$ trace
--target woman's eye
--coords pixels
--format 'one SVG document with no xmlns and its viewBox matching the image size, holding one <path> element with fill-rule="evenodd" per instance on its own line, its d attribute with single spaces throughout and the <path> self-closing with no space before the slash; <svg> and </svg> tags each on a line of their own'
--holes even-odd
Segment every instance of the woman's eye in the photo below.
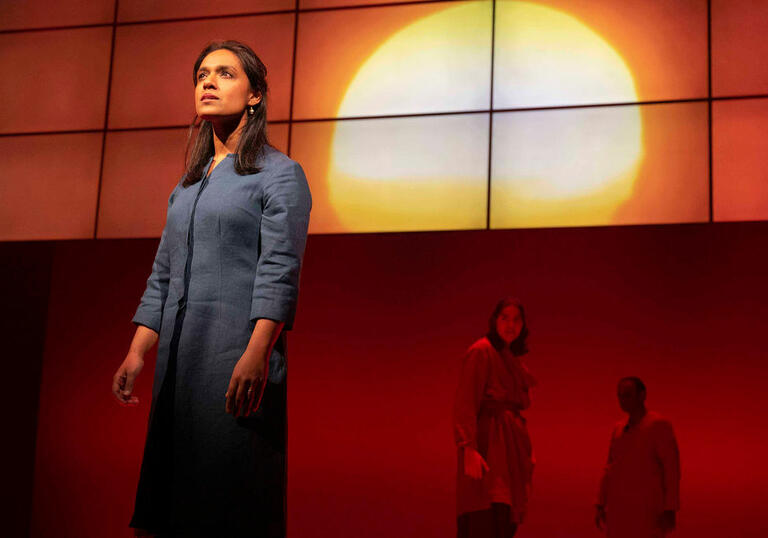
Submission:
<svg viewBox="0 0 768 538">
<path fill-rule="evenodd" d="M 220 76 L 222 76 L 226 78 L 232 78 L 233 75 L 229 72 L 225 71 L 220 72 Z M 198 74 L 197 79 L 200 80 L 209 74 L 206 72 L 202 72 Z"/>
</svg>

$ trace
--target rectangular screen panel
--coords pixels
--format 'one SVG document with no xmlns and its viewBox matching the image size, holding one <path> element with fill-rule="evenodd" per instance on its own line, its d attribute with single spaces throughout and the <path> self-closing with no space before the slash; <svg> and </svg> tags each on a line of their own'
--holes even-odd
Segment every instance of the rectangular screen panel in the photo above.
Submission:
<svg viewBox="0 0 768 538">
<path fill-rule="evenodd" d="M 0 177 L 0 241 L 17 240 L 40 240 L 85 239 L 92 238 L 93 234 L 100 166 L 102 134 L 98 133 L 0 137 L 0 152 L 4 157 L 3 172 Z"/>
<path fill-rule="evenodd" d="M 299 0 L 299 9 L 312 9 L 332 7 L 357 6 L 380 4 L 387 3 L 385 4 L 408 3 L 413 2 L 413 0 Z"/>
<path fill-rule="evenodd" d="M 165 223 L 168 197 L 184 173 L 184 152 L 187 129 L 115 132 L 108 133 L 106 141 L 99 213 L 97 238 L 159 237 Z"/>
<path fill-rule="evenodd" d="M 7 0 L 2 2 L 2 17 L 0 17 L 0 30 L 21 29 L 107 23 L 112 23 L 114 15 L 114 8 L 115 0 L 62 0 L 55 2 L 48 0 Z"/>
<path fill-rule="evenodd" d="M 677 104 L 604 107 L 499 113 L 494 114 L 493 133 L 491 197 L 491 228 L 510 228 L 699 222 L 708 220 L 709 201 L 707 103 L 685 103 Z"/>
<path fill-rule="evenodd" d="M 88 129 L 100 129 L 104 126 L 112 28 L 107 27 L 20 33 L 0 34 L 0 63 L 7 74 L 5 78 L 4 91 L 7 103 L 0 115 L 0 132 L 6 133 Z"/>
<path fill-rule="evenodd" d="M 768 99 L 717 101 L 713 103 L 713 193 L 714 219 L 720 221 L 757 220 L 768 220 L 768 168 L 766 168 L 766 156 L 768 152 Z"/>
<path fill-rule="evenodd" d="M 165 223 L 168 197 L 185 172 L 184 158 L 188 129 L 164 129 L 159 130 L 114 132 L 108 133 L 105 152 L 97 234 L 97 238 L 126 238 L 159 237 Z M 270 144 L 284 152 L 287 145 L 288 124 L 268 125 Z"/>
<path fill-rule="evenodd" d="M 707 0 L 677 0 L 673 2 L 649 2 L 645 0 L 589 0 L 546 0 L 534 3 L 501 0 L 496 5 L 496 17 L 494 65 L 494 108 L 509 108 L 644 101 L 708 97 L 707 65 Z"/>
<path fill-rule="evenodd" d="M 768 3 L 763 0 L 712 0 L 712 75 L 713 95 L 718 96 L 768 93 L 768 25 Z"/>
<path fill-rule="evenodd" d="M 292 126 L 292 157 L 302 165 L 308 177 L 313 198 L 310 233 L 338 233 L 475 229 L 484 228 L 486 223 L 489 114 L 460 115 L 299 123 Z"/>
<path fill-rule="evenodd" d="M 289 115 L 290 85 L 293 40 L 294 14 L 282 14 L 197 21 L 122 26 L 118 28 L 115 48 L 109 125 L 113 128 L 182 125 L 190 123 L 195 114 L 193 72 L 194 62 L 208 41 L 216 39 L 232 39 L 241 41 L 251 46 L 267 67 L 269 91 L 268 114 L 270 119 L 287 119 Z"/>
<path fill-rule="evenodd" d="M 294 119 L 352 117 L 440 112 L 485 110 L 489 109 L 492 5 L 490 1 L 473 2 L 444 2 L 415 5 L 300 13 L 297 50 L 294 107 Z"/>
<path fill-rule="evenodd" d="M 282 152 L 287 154 L 289 130 L 289 124 L 287 123 L 268 124 L 268 137 L 270 145 Z"/>
<path fill-rule="evenodd" d="M 226 2 L 211 2 L 207 0 L 164 0 L 160 2 L 153 0 L 121 0 L 118 9 L 118 22 L 200 17 L 291 10 L 295 8 L 295 0 L 260 0 L 256 2 L 252 0 L 230 0 Z"/>
</svg>

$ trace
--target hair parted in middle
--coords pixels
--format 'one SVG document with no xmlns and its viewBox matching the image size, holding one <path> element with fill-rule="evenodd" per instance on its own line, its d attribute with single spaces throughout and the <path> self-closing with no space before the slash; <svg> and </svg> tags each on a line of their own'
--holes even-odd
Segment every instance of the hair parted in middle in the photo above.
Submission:
<svg viewBox="0 0 768 538">
<path fill-rule="evenodd" d="M 488 326 L 488 331 L 486 336 L 495 349 L 501 351 L 505 346 L 505 342 L 498 333 L 496 326 L 497 319 L 502 311 L 509 306 L 513 305 L 519 309 L 523 324 L 520 333 L 514 341 L 510 343 L 509 348 L 513 355 L 518 356 L 525 355 L 529 350 L 527 344 L 527 340 L 529 333 L 526 319 L 525 310 L 520 300 L 514 297 L 505 297 L 497 303 L 489 319 Z"/>
<path fill-rule="evenodd" d="M 262 95 L 260 102 L 253 106 L 254 114 L 247 113 L 247 119 L 241 133 L 236 151 L 235 172 L 239 175 L 253 174 L 260 171 L 257 162 L 265 146 L 269 143 L 267 133 L 267 84 L 266 80 L 267 70 L 265 65 L 249 46 L 235 40 L 225 40 L 209 42 L 202 51 L 194 64 L 192 76 L 194 85 L 197 85 L 197 71 L 207 55 L 217 50 L 226 49 L 235 54 L 240 61 L 254 93 Z M 214 155 L 213 130 L 211 123 L 205 120 L 199 120 L 197 115 L 188 129 L 184 187 L 187 187 L 200 181 L 205 173 L 204 169 L 210 157 Z M 199 130 L 190 151 L 190 145 L 194 131 L 199 126 Z"/>
</svg>

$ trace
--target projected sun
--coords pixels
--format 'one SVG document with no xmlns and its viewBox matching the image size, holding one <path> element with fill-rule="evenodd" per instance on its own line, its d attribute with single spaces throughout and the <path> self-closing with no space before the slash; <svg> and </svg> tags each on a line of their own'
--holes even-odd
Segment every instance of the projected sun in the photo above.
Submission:
<svg viewBox="0 0 768 538">
<path fill-rule="evenodd" d="M 468 229 L 485 227 L 486 215 L 489 117 L 486 113 L 474 115 L 424 117 L 338 122 L 333 138 L 328 176 L 328 197 L 344 230 L 354 231 L 378 231 Z M 340 117 L 364 115 L 373 109 L 378 114 L 424 113 L 451 110 L 488 110 L 490 100 L 491 2 L 460 3 L 417 20 L 389 37 L 361 66 L 347 89 L 338 111 Z"/>
<path fill-rule="evenodd" d="M 608 224 L 617 208 L 630 196 L 643 153 L 641 112 L 637 106 L 503 113 L 495 114 L 492 168 L 491 227 L 525 227 L 571 225 Z M 635 102 L 638 98 L 631 72 L 617 52 L 597 34 L 579 20 L 562 12 L 532 3 L 511 1 L 498 3 L 494 97 L 495 108 L 517 108 L 594 103 Z"/>
<path fill-rule="evenodd" d="M 479 228 L 485 226 L 488 164 L 488 113 L 420 118 L 344 121 L 336 123 L 328 170 L 328 196 L 342 231 L 380 231 Z M 494 114 L 491 209 L 492 227 L 540 226 L 609 223 L 613 211 L 631 194 L 637 167 L 642 157 L 642 129 L 639 109 L 631 105 L 602 109 L 501 113 Z M 489 108 L 491 2 L 460 2 L 412 22 L 389 37 L 358 69 L 339 106 L 338 117 L 368 116 L 373 108 L 379 114 L 485 110 Z M 638 100 L 632 76 L 619 54 L 587 25 L 563 12 L 530 2 L 500 1 L 496 6 L 494 108 L 522 107 Z"/>
</svg>

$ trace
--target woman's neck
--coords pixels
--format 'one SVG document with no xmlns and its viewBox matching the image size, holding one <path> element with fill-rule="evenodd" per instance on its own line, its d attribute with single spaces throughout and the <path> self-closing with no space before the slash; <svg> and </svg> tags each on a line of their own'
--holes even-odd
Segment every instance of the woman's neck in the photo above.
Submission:
<svg viewBox="0 0 768 538">
<path fill-rule="evenodd" d="M 237 148 L 242 130 L 246 120 L 245 113 L 239 119 L 231 118 L 222 119 L 212 123 L 213 131 L 214 155 L 214 160 L 218 162 L 229 154 L 237 152 Z"/>
</svg>

